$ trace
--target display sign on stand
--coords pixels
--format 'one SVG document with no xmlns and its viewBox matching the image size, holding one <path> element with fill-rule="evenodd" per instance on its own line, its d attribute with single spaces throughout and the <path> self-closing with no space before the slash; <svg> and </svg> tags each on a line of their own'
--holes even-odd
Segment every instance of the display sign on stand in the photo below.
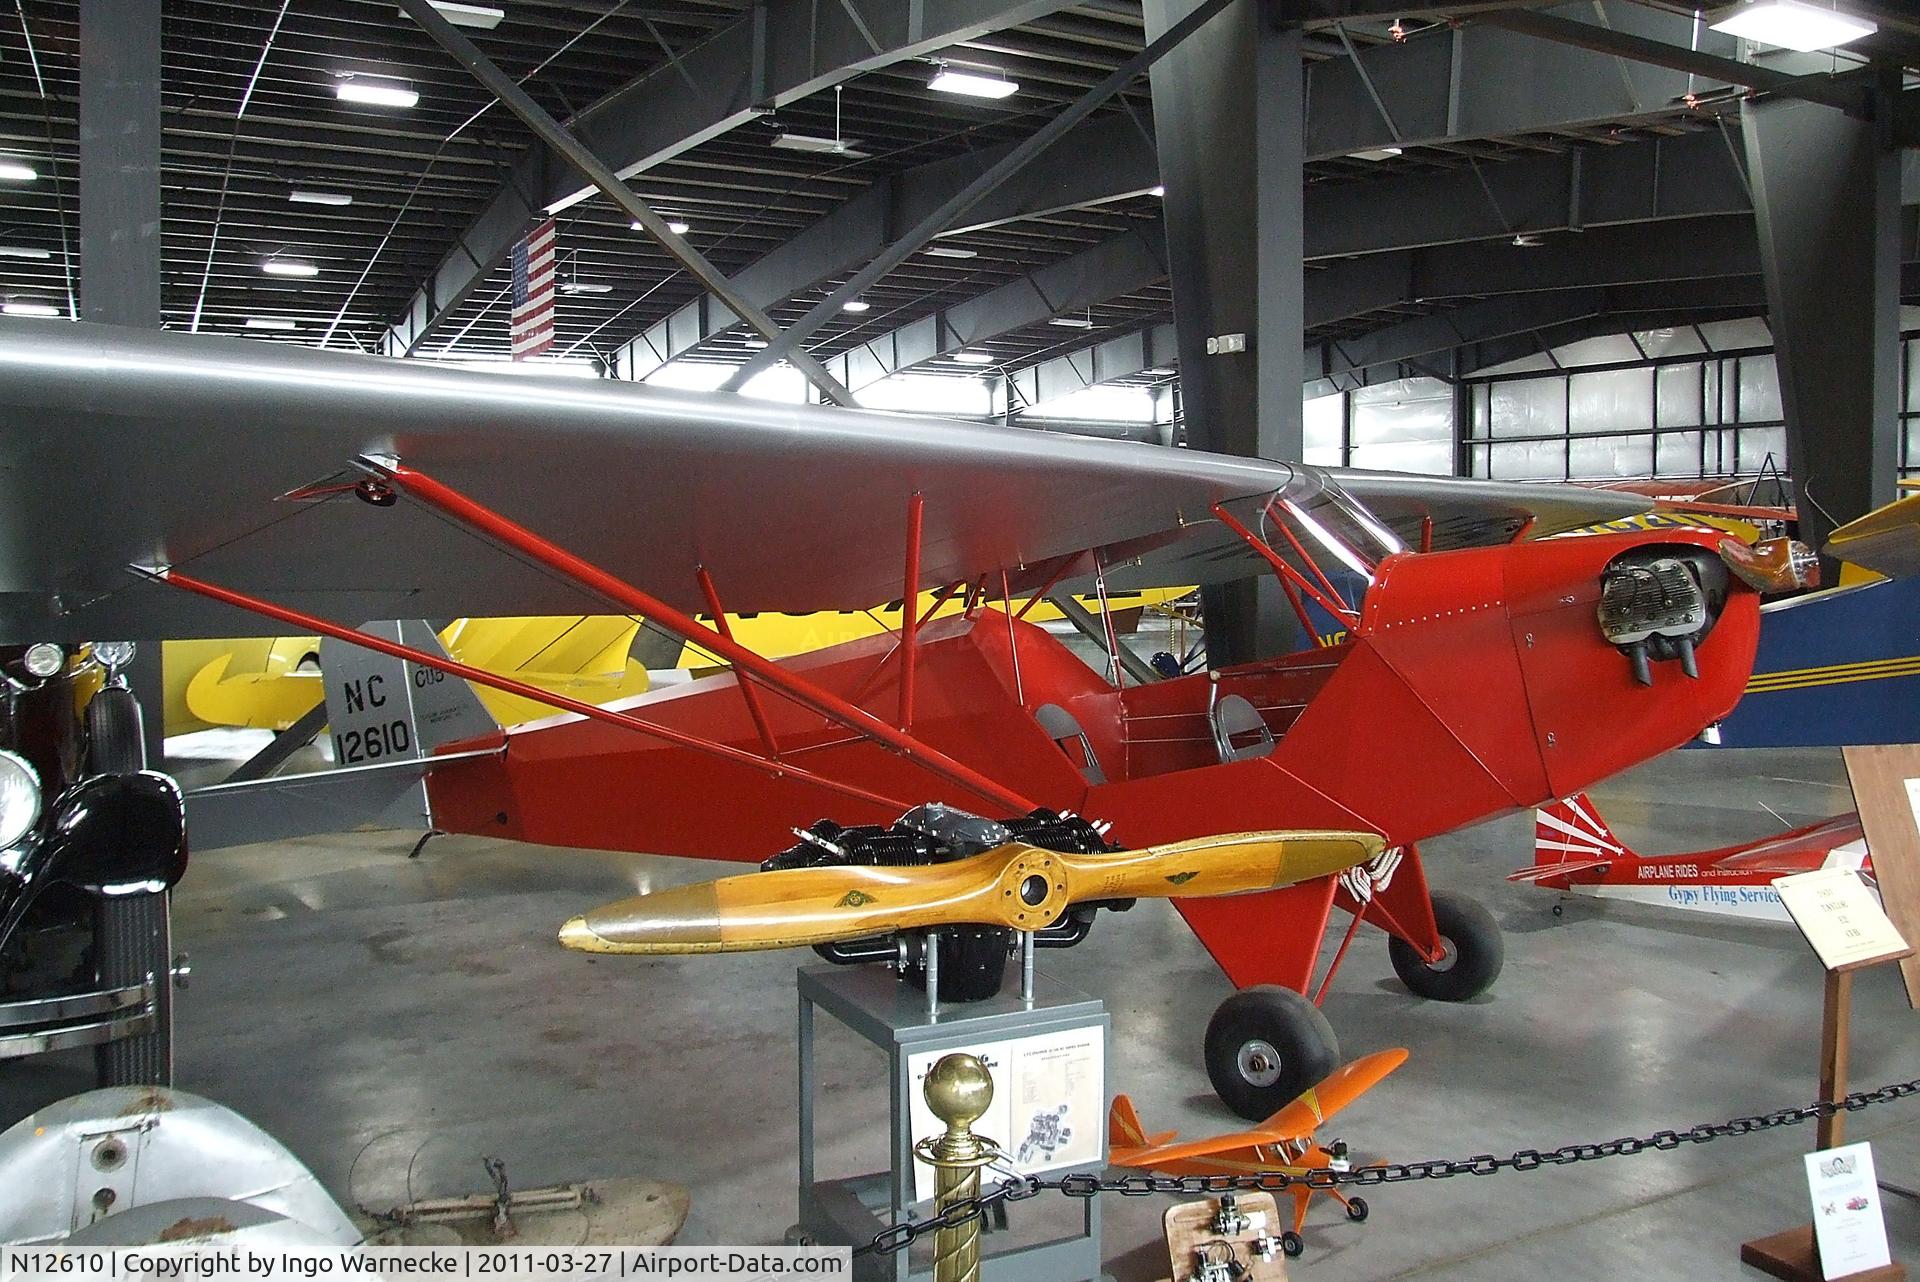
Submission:
<svg viewBox="0 0 1920 1282">
<path fill-rule="evenodd" d="M 1818 1151 L 1806 1158 L 1814 1222 L 1741 1245 L 1741 1261 L 1787 1282 L 1905 1282 L 1906 1270 L 1888 1257 L 1870 1156 L 1865 1144 L 1844 1147 L 1844 1113 L 1818 1119 Z M 1852 975 L 1858 970 L 1909 957 L 1913 951 L 1857 873 L 1846 869 L 1826 869 L 1774 879 L 1783 904 L 1826 970 L 1820 1061 L 1820 1100 L 1839 1101 L 1847 1094 Z M 1881 853 L 1868 828 L 1869 846 L 1884 884 Z M 1866 790 L 1859 791 L 1863 821 L 1867 813 Z M 1859 1189 L 1863 1171 L 1866 1191 Z"/>
</svg>

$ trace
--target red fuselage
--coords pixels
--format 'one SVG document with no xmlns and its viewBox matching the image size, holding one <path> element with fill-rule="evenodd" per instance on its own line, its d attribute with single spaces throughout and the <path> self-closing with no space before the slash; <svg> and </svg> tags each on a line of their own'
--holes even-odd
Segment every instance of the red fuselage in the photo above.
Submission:
<svg viewBox="0 0 1920 1282">
<path fill-rule="evenodd" d="M 1469 550 L 1391 555 L 1381 564 L 1351 635 L 1340 644 L 1219 671 L 1117 690 L 1048 632 L 989 609 L 931 624 L 920 632 L 914 737 L 1041 805 L 1113 822 L 1113 839 L 1132 846 L 1222 832 L 1293 827 L 1366 828 L 1402 847 L 1489 817 L 1559 798 L 1685 742 L 1733 708 L 1750 673 L 1759 630 L 1758 596 L 1735 581 L 1714 627 L 1697 648 L 1699 678 L 1686 677 L 1677 661 L 1654 663 L 1652 685 L 1643 687 L 1595 621 L 1603 568 L 1622 553 L 1665 546 L 1712 549 L 1727 535 L 1702 529 L 1573 537 Z M 790 829 L 827 816 L 843 823 L 888 823 L 898 815 L 790 777 L 779 778 L 598 722 L 563 715 L 508 732 L 505 754 L 436 770 L 428 781 L 437 826 L 545 844 L 757 861 L 791 843 Z M 890 750 L 775 695 L 761 699 L 781 759 L 908 804 L 933 799 L 988 812 L 994 809 Z M 732 672 L 617 704 L 650 721 L 747 749 L 762 742 Z M 792 658 L 781 665 L 883 717 L 899 707 L 900 637 L 887 634 Z M 1207 721 L 1217 691 L 1250 699 L 1277 741 L 1268 756 L 1222 763 Z M 1230 933 L 1284 892 L 1181 905 L 1237 984 L 1293 978 L 1223 953 L 1208 923 Z M 1403 873 L 1404 905 L 1388 899 L 1381 924 L 1418 940 L 1433 930 L 1417 859 Z M 1063 748 L 1035 716 L 1045 704 L 1065 711 L 1084 733 L 1098 770 L 1071 744 Z"/>
</svg>

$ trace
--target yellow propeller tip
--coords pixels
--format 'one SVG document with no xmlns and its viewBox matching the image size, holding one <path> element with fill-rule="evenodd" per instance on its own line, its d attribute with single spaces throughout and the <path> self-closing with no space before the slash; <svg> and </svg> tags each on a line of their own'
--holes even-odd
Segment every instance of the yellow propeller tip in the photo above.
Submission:
<svg viewBox="0 0 1920 1282">
<path fill-rule="evenodd" d="M 583 915 L 577 915 L 568 919 L 561 927 L 558 933 L 558 940 L 562 946 L 571 950 L 590 952 L 603 952 L 609 949 L 609 942 L 591 929 Z"/>
</svg>

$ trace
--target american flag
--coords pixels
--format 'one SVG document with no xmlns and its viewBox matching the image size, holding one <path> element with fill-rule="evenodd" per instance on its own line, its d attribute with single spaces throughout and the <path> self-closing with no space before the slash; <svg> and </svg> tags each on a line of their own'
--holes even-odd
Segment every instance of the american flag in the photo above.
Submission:
<svg viewBox="0 0 1920 1282">
<path fill-rule="evenodd" d="M 555 220 L 548 219 L 514 246 L 511 255 L 513 302 L 511 322 L 511 356 L 516 361 L 539 356 L 555 342 Z"/>
</svg>

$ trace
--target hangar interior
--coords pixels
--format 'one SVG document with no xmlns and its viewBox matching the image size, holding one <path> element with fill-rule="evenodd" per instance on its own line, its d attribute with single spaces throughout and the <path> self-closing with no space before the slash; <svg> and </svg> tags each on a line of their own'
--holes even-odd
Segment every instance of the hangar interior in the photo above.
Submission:
<svg viewBox="0 0 1920 1282">
<path fill-rule="evenodd" d="M 1709 499 L 1750 538 L 1787 537 L 1846 585 L 1833 535 L 1897 499 L 1920 461 L 1920 15 L 1907 0 L 1786 0 L 1787 17 L 1844 26 L 1805 37 L 1739 25 L 1778 0 L 503 0 L 16 0 L 0 18 L 0 369 L 10 495 L 113 459 L 68 463 L 40 415 L 122 413 L 37 390 L 43 368 L 96 361 L 104 381 L 157 353 L 281 352 L 320 387 L 392 367 L 421 392 L 531 375 L 556 406 L 628 393 L 691 425 L 738 416 L 766 432 L 757 478 L 781 466 L 779 438 L 843 407 L 900 414 L 861 430 L 909 448 L 932 416 L 966 421 L 1039 469 L 1057 452 L 1053 497 L 1100 509 L 1105 472 L 1156 450 L 1336 470 L 1400 555 L 1466 556 L 1390 505 L 1430 482 L 1583 486 L 1617 501 Z M 449 829 L 434 839 L 342 802 L 310 833 L 195 846 L 195 789 L 344 766 L 317 693 L 252 721 L 175 715 L 160 623 L 105 678 L 139 697 L 148 759 L 184 786 L 190 868 L 164 899 L 193 980 L 171 997 L 172 1084 L 232 1108 L 284 1143 L 344 1208 L 370 1211 L 488 1188 L 482 1156 L 504 1158 L 518 1187 L 643 1175 L 685 1187 L 684 1243 L 775 1243 L 803 1214 L 796 1195 L 794 951 L 634 958 L 563 951 L 552 932 L 591 904 L 702 883 L 729 870 L 715 862 Z M 1505 940 L 1499 983 L 1460 1001 L 1418 998 L 1378 937 L 1318 918 L 1301 959 L 1347 1056 L 1406 1046 L 1407 1064 L 1343 1115 L 1357 1164 L 1555 1148 L 1801 1106 L 1821 1089 L 1822 964 L 1793 928 L 1516 882 L 1541 840 L 1516 784 L 1507 803 L 1419 833 L 1420 889 L 1471 894 Z M 1741 1244 L 1806 1219 L 1805 1125 L 1661 1152 L 1368 1190 L 1371 1219 L 1316 1203 L 1289 1273 L 1351 1278 L 1752 1277 Z M 1653 752 L 1620 753 L 1589 794 L 1622 835 L 1614 855 L 1743 847 L 1849 810 L 1861 784 L 1840 746 L 1920 741 L 1920 602 L 1890 573 L 1887 590 L 1798 643 L 1750 601 L 1740 707 L 1703 712 Z M 1042 980 L 1093 996 L 1113 1021 L 1103 1079 L 1153 1123 L 1197 1138 L 1242 1126 L 1200 1063 L 1236 962 L 1164 899 L 1146 898 L 1074 948 L 1041 953 Z M 1118 691 L 1315 647 L 1373 626 L 1289 531 L 1305 572 L 1265 540 L 1271 502 L 1245 541 L 1278 572 L 1110 606 L 1102 547 L 1152 562 L 1147 543 L 1092 542 L 1094 575 L 1045 629 Z M 1022 685 L 1016 582 L 923 576 L 917 487 L 905 590 L 828 607 L 904 633 L 898 728 L 911 742 L 917 592 L 1004 608 L 1015 696 L 1091 784 L 1126 783 L 1098 726 L 1049 725 Z M 888 1160 L 885 1057 L 821 1021 L 808 1152 L 838 1175 Z M 1920 1118 L 1898 1100 L 1848 1117 L 1847 1139 L 1873 1142 L 1892 1259 L 1919 1260 Z M 1855 1088 L 1915 1076 L 1913 1012 L 1895 966 L 1860 974 L 1850 1033 Z M 0 1128 L 94 1085 L 105 1061 L 80 1045 L 0 1061 Z M 698 687 L 732 656 L 645 624 L 607 636 L 639 691 Z M 1161 1197 L 1102 1197 L 1101 1265 L 1118 1282 L 1167 1277 Z M 1409 792 L 1447 768 L 1393 718 L 1348 723 L 1324 753 Z M 67 554 L 22 518 L 5 529 L 6 597 L 75 601 Z M 1695 652 L 1659 634 L 1646 687 L 1691 715 Z M 282 405 L 261 401 L 254 435 L 215 455 L 238 476 L 275 458 Z M 1072 1203 L 1020 1201 L 988 1240 L 1043 1236 Z M 284 688 L 331 662 L 318 643 L 260 660 Z M 715 804 L 640 778 L 618 800 L 641 810 Z M 1456 690 L 1492 680 L 1476 648 L 1435 649 Z M 791 580 L 833 576 L 799 509 Z M 1637 515 L 1599 505 L 1546 531 L 1628 531 Z M 746 675 L 740 742 L 781 755 Z M 1372 589 L 1389 579 L 1342 534 L 1321 545 Z M 1218 717 L 1222 686 L 1203 695 L 1223 767 L 1250 756 Z M 367 502 L 411 501 L 404 443 Z M 1755 692 L 1797 699 L 1744 739 Z M 549 271 L 546 331 L 515 320 Z M 1 650 L 45 639 L 10 605 Z M 1240 918 L 1244 950 L 1292 929 Z M 565 490 L 534 449 L 525 489 Z M 88 326 L 166 331 L 149 350 Z M 744 479 L 723 506 L 777 504 Z M 930 525 L 928 557 L 966 539 Z M 635 478 L 636 508 L 673 484 Z M 142 528 L 106 560 L 140 561 Z"/>
</svg>

